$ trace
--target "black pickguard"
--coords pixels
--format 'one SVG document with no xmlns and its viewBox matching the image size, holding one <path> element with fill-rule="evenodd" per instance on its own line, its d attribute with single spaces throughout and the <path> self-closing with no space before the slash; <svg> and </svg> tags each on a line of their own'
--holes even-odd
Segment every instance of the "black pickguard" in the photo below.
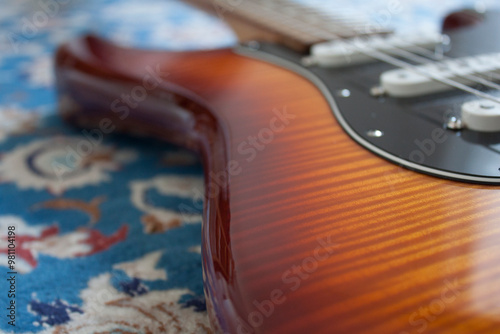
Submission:
<svg viewBox="0 0 500 334">
<path fill-rule="evenodd" d="M 308 71 L 321 80 L 334 98 L 340 114 L 346 124 L 345 129 L 359 143 L 377 154 L 402 166 L 428 174 L 468 182 L 500 184 L 500 133 L 480 133 L 465 129 L 457 131 L 447 129 L 445 125 L 448 118 L 453 115 L 460 115 L 460 109 L 463 103 L 478 98 L 458 90 L 415 98 L 374 97 L 370 93 L 370 89 L 379 84 L 379 77 L 382 72 L 395 68 L 391 65 L 380 63 L 372 63 L 364 65 L 347 67 L 340 69 L 321 68 L 316 66 L 308 67 Z M 461 28 L 448 33 L 451 39 L 451 48 L 446 56 L 459 57 L 500 51 L 500 39 L 497 35 L 500 30 L 500 13 L 491 12 L 486 14 L 484 22 L 473 27 Z M 300 62 L 302 55 L 280 46 L 269 44 L 261 44 L 259 51 L 287 60 L 305 69 Z M 367 134 L 369 130 L 380 130 L 385 134 L 380 137 L 372 137 Z M 479 87 L 474 87 L 497 96 L 500 95 L 496 92 Z M 344 98 L 339 92 L 347 89 L 351 94 Z"/>
</svg>

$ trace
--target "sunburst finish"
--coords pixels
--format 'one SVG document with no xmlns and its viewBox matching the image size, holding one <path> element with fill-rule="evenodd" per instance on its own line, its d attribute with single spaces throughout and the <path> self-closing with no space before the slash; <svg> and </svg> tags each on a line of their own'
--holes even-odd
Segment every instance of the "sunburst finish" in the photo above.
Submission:
<svg viewBox="0 0 500 334">
<path fill-rule="evenodd" d="M 119 130 L 145 133 L 199 151 L 204 158 L 206 187 L 202 250 L 206 293 L 213 325 L 218 332 L 236 333 L 498 333 L 500 329 L 500 198 L 498 187 L 466 184 L 444 180 L 408 171 L 377 157 L 359 146 L 348 137 L 337 123 L 323 95 L 313 84 L 298 75 L 273 65 L 236 54 L 231 50 L 181 53 L 152 52 L 122 49 L 90 37 L 62 46 L 57 55 L 57 75 L 61 101 L 61 113 L 69 122 L 96 129 L 105 117 Z M 161 76 L 161 83 L 127 113 L 117 108 L 116 99 L 142 85 L 153 67 Z"/>
</svg>

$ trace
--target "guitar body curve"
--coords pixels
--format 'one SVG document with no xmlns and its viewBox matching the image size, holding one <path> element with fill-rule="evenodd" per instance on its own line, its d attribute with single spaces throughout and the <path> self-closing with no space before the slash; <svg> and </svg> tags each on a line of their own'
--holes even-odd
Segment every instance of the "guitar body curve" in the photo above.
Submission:
<svg viewBox="0 0 500 334">
<path fill-rule="evenodd" d="M 355 143 L 337 123 L 324 93 L 307 79 L 286 69 L 227 50 L 172 53 L 122 49 L 92 37 L 68 43 L 59 50 L 56 61 L 62 116 L 71 123 L 91 129 L 103 126 L 102 120 L 119 130 L 155 136 L 200 152 L 205 166 L 205 207 L 202 250 L 205 288 L 212 323 L 218 332 L 243 333 L 496 333 L 500 327 L 500 197 L 495 186 L 465 184 L 415 173 L 381 159 Z"/>
</svg>

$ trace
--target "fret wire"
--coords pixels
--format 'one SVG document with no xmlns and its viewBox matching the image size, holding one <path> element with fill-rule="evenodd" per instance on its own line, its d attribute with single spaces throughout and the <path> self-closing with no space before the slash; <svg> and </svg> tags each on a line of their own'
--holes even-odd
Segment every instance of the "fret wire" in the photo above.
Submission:
<svg viewBox="0 0 500 334">
<path fill-rule="evenodd" d="M 308 41 L 318 41 L 317 36 L 294 26 L 290 26 L 289 23 L 287 27 L 283 27 L 279 24 L 285 24 L 284 20 L 276 20 L 275 12 L 267 10 L 267 6 L 261 7 L 254 3 L 250 2 L 243 2 L 235 11 L 241 15 L 242 15 L 257 21 L 265 26 L 270 26 L 274 28 L 287 35 L 295 35 L 292 37 L 298 37 L 296 33 L 300 33 L 302 35 L 300 39 L 305 39 Z M 262 15 L 269 16 L 269 14 L 275 14 L 271 17 L 267 18 Z M 290 28 L 296 31 L 294 33 L 290 32 Z M 262 12 L 263 8 L 267 12 Z"/>
<path fill-rule="evenodd" d="M 334 16 L 334 14 L 328 14 L 321 12 L 317 9 L 309 6 L 304 6 L 295 2 L 288 0 L 273 0 L 265 2 L 268 4 L 271 3 L 275 3 L 286 4 L 286 6 L 297 7 L 302 12 L 308 9 L 317 17 L 323 19 L 326 25 L 322 28 L 327 28 L 329 31 L 332 24 L 341 25 L 345 29 L 350 29 L 350 32 L 353 33 L 353 28 L 357 28 L 355 26 L 349 27 L 350 22 L 357 23 L 355 25 L 368 23 L 363 19 L 361 19 L 361 15 L 348 15 L 343 14 L 343 15 Z M 340 11 L 346 12 L 346 10 L 340 7 L 336 7 Z M 360 19 L 352 19 L 357 16 Z M 384 29 L 380 29 L 383 33 Z"/>
<path fill-rule="evenodd" d="M 287 16 L 266 7 L 267 8 L 260 8 L 256 6 L 257 5 L 251 3 L 247 3 L 247 6 L 249 6 L 252 8 L 248 8 L 249 12 L 254 12 L 254 10 L 260 10 L 264 9 L 266 11 L 265 15 L 271 16 L 272 22 L 276 23 L 276 22 L 289 25 L 285 28 L 287 29 L 291 29 L 290 28 L 297 30 L 304 31 L 302 32 L 312 35 L 313 37 L 317 37 L 313 34 L 311 34 L 311 30 L 306 26 L 301 26 L 297 27 L 296 25 L 290 25 L 290 21 L 294 21 L 293 20 L 290 16 Z"/>
<path fill-rule="evenodd" d="M 319 28 L 317 25 L 310 22 L 305 22 L 297 18 L 293 18 L 285 16 L 281 13 L 270 10 L 273 14 L 279 16 L 285 20 L 290 21 L 295 21 L 295 23 L 300 22 L 304 26 L 308 26 L 308 32 L 312 32 L 314 34 L 318 37 L 324 40 L 332 40 L 332 33 L 336 34 L 335 39 L 341 38 L 352 37 L 360 35 L 352 32 L 354 31 L 350 29 L 343 26 L 339 27 L 338 25 L 333 29 L 324 29 L 329 25 L 321 25 Z M 259 9 L 254 7 L 257 5 L 251 1 L 247 4 L 252 4 L 254 9 Z M 268 5 L 263 8 L 268 11 L 270 11 Z M 334 32 L 331 30 L 337 30 Z"/>
<path fill-rule="evenodd" d="M 244 16 L 255 22 L 257 22 L 267 27 L 278 31 L 279 33 L 293 37 L 299 40 L 317 42 L 321 41 L 315 35 L 302 31 L 295 29 L 291 32 L 289 27 L 284 27 L 280 22 L 274 21 L 270 22 L 268 18 L 262 16 L 262 14 L 248 13 L 246 12 Z"/>
<path fill-rule="evenodd" d="M 309 36 L 309 39 L 314 39 L 319 41 L 318 36 L 314 33 L 317 31 L 312 31 L 309 26 L 301 25 L 297 26 L 290 23 L 295 20 L 292 18 L 284 15 L 278 12 L 273 11 L 266 8 L 259 8 L 256 4 L 250 3 L 245 3 L 245 5 L 242 4 L 240 9 L 241 11 L 245 10 L 245 16 L 252 16 L 260 19 L 264 23 L 268 26 L 273 26 L 280 29 L 284 33 L 288 35 L 292 35 L 291 29 L 298 31 L 305 35 Z M 267 15 L 270 18 L 264 19 L 261 15 Z M 259 14 L 256 13 L 256 9 L 261 11 Z M 261 10 L 265 9 L 265 13 Z"/>
<path fill-rule="evenodd" d="M 341 36 L 342 37 L 352 37 L 365 33 L 358 27 L 367 22 L 349 19 L 346 15 L 340 16 L 327 15 L 309 6 L 305 6 L 301 4 L 287 0 L 244 0 L 241 4 L 235 7 L 227 3 L 217 4 L 223 7 L 225 4 L 227 8 L 238 12 L 242 15 L 248 17 L 257 18 L 254 11 L 250 10 L 244 10 L 244 7 L 251 6 L 258 13 L 263 10 L 275 14 L 274 20 L 278 16 L 281 18 L 280 22 L 288 26 L 286 28 L 278 27 L 274 24 L 260 20 L 260 23 L 266 23 L 265 26 L 271 26 L 290 37 L 291 37 L 290 29 L 311 35 L 317 38 L 324 35 L 321 31 L 312 26 L 306 21 L 300 18 L 296 18 L 294 26 L 290 25 L 289 18 L 282 13 L 282 8 L 292 8 L 300 13 L 303 18 L 313 18 L 313 21 L 321 21 L 323 29 Z M 381 32 L 386 32 L 383 30 L 374 29 L 372 33 Z M 312 40 L 314 38 L 308 37 L 307 42 Z M 295 25 L 300 22 L 299 28 Z"/>
<path fill-rule="evenodd" d="M 285 15 L 281 12 L 276 10 L 281 5 L 281 7 L 294 7 L 301 11 L 307 7 L 288 1 L 269 1 L 263 2 L 252 0 L 247 0 L 238 7 L 251 7 L 258 12 L 264 10 L 275 15 L 274 19 L 280 17 L 282 22 L 288 25 L 287 29 L 290 29 L 290 17 Z M 314 10 L 312 12 L 315 16 L 323 21 L 323 26 L 326 27 L 329 32 L 333 32 L 344 37 L 351 37 L 359 34 L 353 29 L 340 22 L 335 22 L 336 20 L 340 20 L 341 18 L 334 17 L 330 15 L 327 16 Z M 319 37 L 319 34 L 324 35 L 322 31 L 317 29 L 306 22 L 296 17 L 294 28 L 297 29 L 296 25 L 299 21 L 302 30 L 307 26 L 307 33 L 311 33 L 311 29 L 313 30 L 313 34 Z M 245 14 L 249 14 L 247 10 Z"/>
</svg>

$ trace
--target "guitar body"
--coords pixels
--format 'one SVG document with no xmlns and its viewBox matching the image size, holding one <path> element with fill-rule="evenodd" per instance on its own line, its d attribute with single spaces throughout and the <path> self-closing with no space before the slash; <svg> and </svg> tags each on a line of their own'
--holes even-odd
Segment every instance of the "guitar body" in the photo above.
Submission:
<svg viewBox="0 0 500 334">
<path fill-rule="evenodd" d="M 497 186 L 473 184 L 447 180 L 414 172 L 382 159 L 359 145 L 347 135 L 334 116 L 329 98 L 308 79 L 288 69 L 226 49 L 211 51 L 170 53 L 122 49 L 92 36 L 66 44 L 58 51 L 56 63 L 61 114 L 71 123 L 105 133 L 117 130 L 149 135 L 196 150 L 202 155 L 205 168 L 205 187 L 202 255 L 207 303 L 214 328 L 217 332 L 238 333 L 498 333 L 500 329 L 500 194 Z"/>
</svg>

